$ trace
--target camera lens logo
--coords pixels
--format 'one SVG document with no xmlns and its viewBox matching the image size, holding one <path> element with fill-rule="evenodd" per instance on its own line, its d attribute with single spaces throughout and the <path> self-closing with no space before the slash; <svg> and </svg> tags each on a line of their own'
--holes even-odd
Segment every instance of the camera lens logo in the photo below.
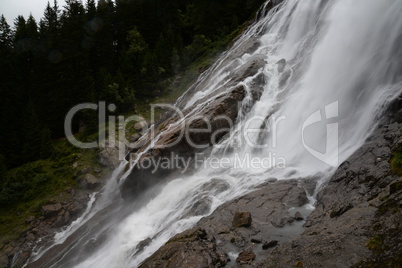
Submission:
<svg viewBox="0 0 402 268">
<path fill-rule="evenodd" d="M 322 153 L 312 148 L 306 143 L 305 138 L 305 129 L 309 126 L 324 121 L 328 122 L 328 120 L 338 118 L 338 100 L 332 103 L 325 106 L 325 113 L 323 117 L 320 110 L 318 110 L 308 117 L 304 123 L 302 127 L 302 140 L 304 148 L 312 155 L 317 159 L 333 167 L 337 167 L 339 163 L 339 151 L 338 146 L 339 142 L 338 133 L 338 123 L 326 123 L 326 142 L 325 151 L 326 152 Z"/>
</svg>

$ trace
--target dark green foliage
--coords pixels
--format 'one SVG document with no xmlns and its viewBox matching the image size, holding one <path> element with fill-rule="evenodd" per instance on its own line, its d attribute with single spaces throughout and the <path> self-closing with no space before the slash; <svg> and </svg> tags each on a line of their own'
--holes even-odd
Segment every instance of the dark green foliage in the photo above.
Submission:
<svg viewBox="0 0 402 268">
<path fill-rule="evenodd" d="M 45 173 L 42 166 L 37 164 L 33 165 L 27 165 L 23 168 L 18 169 L 16 173 L 9 176 L 7 180 L 3 185 L 2 189 L 0 193 L 0 205 L 10 205 L 18 202 L 31 200 L 31 199 L 35 198 L 35 194 L 39 194 L 43 189 L 42 187 L 46 185 L 47 182 L 50 182 L 51 178 L 47 175 Z"/>
<path fill-rule="evenodd" d="M 24 129 L 25 135 L 23 142 L 23 148 L 21 154 L 24 162 L 28 162 L 36 160 L 40 154 L 41 150 L 41 141 L 42 135 L 40 122 L 35 111 L 32 106 L 28 109 L 27 122 L 24 124 L 27 127 Z"/>
<path fill-rule="evenodd" d="M 6 176 L 7 172 L 7 169 L 5 164 L 4 157 L 3 155 L 0 155 L 0 186 L 2 186 L 4 181 L 5 181 Z"/>
<path fill-rule="evenodd" d="M 396 152 L 391 160 L 391 167 L 395 173 L 402 176 L 402 152 Z"/>
<path fill-rule="evenodd" d="M 51 133 L 51 131 L 47 128 L 45 127 L 41 129 L 40 149 L 40 158 L 43 159 L 49 158 L 52 152 Z"/>
<path fill-rule="evenodd" d="M 393 151 L 393 155 L 390 161 L 391 167 L 394 173 L 398 175 L 402 176 L 402 143 L 399 143 Z"/>
<path fill-rule="evenodd" d="M 7 49 L 7 50 L 11 49 L 12 41 L 12 33 L 10 25 L 7 22 L 4 16 L 2 15 L 0 18 L 0 43 L 1 49 Z"/>
</svg>

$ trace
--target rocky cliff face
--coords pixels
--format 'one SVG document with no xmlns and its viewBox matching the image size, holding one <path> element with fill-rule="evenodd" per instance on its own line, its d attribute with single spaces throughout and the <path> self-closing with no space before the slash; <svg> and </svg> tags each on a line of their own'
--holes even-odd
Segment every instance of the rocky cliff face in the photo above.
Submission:
<svg viewBox="0 0 402 268">
<path fill-rule="evenodd" d="M 68 188 L 60 199 L 64 201 L 57 200 L 53 200 L 49 203 L 41 207 L 41 216 L 33 216 L 28 218 L 26 222 L 28 226 L 17 241 L 11 241 L 7 244 L 1 245 L 0 262 L 0 267 L 22 267 L 30 257 L 33 249 L 36 247 L 38 248 L 45 245 L 50 242 L 55 231 L 61 227 L 69 224 L 78 218 L 84 210 L 89 200 L 88 196 L 90 192 L 89 190 L 76 190 Z"/>
<path fill-rule="evenodd" d="M 177 114 L 172 115 L 167 113 L 165 121 L 155 125 L 154 130 L 147 133 L 140 142 L 142 142 L 141 146 L 131 151 L 132 158 L 140 155 L 139 160 L 134 166 L 130 174 L 122 184 L 120 189 L 122 196 L 125 200 L 132 200 L 138 197 L 138 195 L 151 186 L 163 180 L 177 169 L 165 169 L 157 168 L 152 165 L 147 168 L 140 164 L 144 162 L 157 163 L 164 158 L 168 158 L 172 155 L 186 159 L 193 159 L 195 154 L 203 151 L 207 149 L 213 144 L 215 144 L 225 136 L 236 121 L 240 107 L 239 105 L 248 94 L 253 102 L 261 98 L 262 90 L 260 86 L 263 78 L 259 77 L 254 78 L 254 86 L 247 92 L 244 86 L 239 83 L 248 77 L 250 78 L 256 75 L 259 69 L 263 67 L 265 63 L 263 55 L 257 55 L 251 60 L 234 73 L 230 80 L 223 85 L 219 85 L 212 95 L 216 96 L 208 105 L 199 105 L 204 101 L 210 99 L 210 94 L 199 100 L 190 107 L 181 111 L 182 115 Z M 159 137 L 155 142 L 155 137 Z"/>
<path fill-rule="evenodd" d="M 78 168 L 78 162 L 73 165 L 76 170 L 77 180 L 78 184 L 77 188 L 72 188 L 68 187 L 65 191 L 56 196 L 40 207 L 40 210 L 37 214 L 26 219 L 26 229 L 20 234 L 18 239 L 9 241 L 0 245 L 0 267 L 23 267 L 31 257 L 33 250 L 51 245 L 54 237 L 55 232 L 59 232 L 64 227 L 69 225 L 80 217 L 88 205 L 90 199 L 90 195 L 100 190 L 105 183 L 105 178 L 109 176 L 109 169 L 105 169 L 86 167 L 80 170 Z"/>
<path fill-rule="evenodd" d="M 219 207 L 214 213 L 200 221 L 195 228 L 175 236 L 143 263 L 141 267 L 221 267 L 225 266 L 276 267 L 399 267 L 402 262 L 402 239 L 400 235 L 402 228 L 402 180 L 400 172 L 390 165 L 396 155 L 402 152 L 402 99 L 395 101 L 365 144 L 346 161 L 341 165 L 326 185 L 318 194 L 316 208 L 310 215 L 303 205 L 308 202 L 307 197 L 314 187 L 316 180 L 312 178 L 295 181 L 273 181 L 260 189 Z M 246 219 L 246 224 L 234 224 L 240 212 L 250 214 L 250 219 Z"/>
</svg>

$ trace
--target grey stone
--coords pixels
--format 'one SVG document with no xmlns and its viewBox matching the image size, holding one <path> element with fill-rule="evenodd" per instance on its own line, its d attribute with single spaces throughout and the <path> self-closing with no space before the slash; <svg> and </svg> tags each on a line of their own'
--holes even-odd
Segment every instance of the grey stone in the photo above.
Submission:
<svg viewBox="0 0 402 268">
<path fill-rule="evenodd" d="M 257 244 L 261 243 L 262 241 L 263 240 L 259 237 L 252 237 L 250 240 L 250 242 Z"/>
<path fill-rule="evenodd" d="M 55 204 L 53 204 L 42 206 L 42 211 L 43 215 L 47 218 L 55 216 L 62 210 L 62 205 L 59 203 Z"/>
<path fill-rule="evenodd" d="M 136 142 L 140 137 L 141 139 L 141 135 L 139 134 L 135 134 L 131 136 L 130 139 L 131 142 Z"/>
<path fill-rule="evenodd" d="M 139 266 L 142 267 L 169 267 L 173 268 L 188 267 L 223 267 L 228 263 L 229 259 L 225 253 L 216 249 L 216 243 L 214 239 L 209 239 L 205 230 L 198 228 L 193 228 L 173 237 L 163 246 Z M 191 245 L 191 250 L 189 250 L 189 245 Z"/>
<path fill-rule="evenodd" d="M 250 264 L 256 257 L 255 253 L 251 250 L 247 250 L 242 252 L 241 252 L 236 259 L 236 262 L 243 264 Z"/>
<path fill-rule="evenodd" d="M 300 212 L 298 211 L 297 211 L 294 216 L 294 219 L 297 221 L 303 221 L 304 219 L 304 218 Z"/>
<path fill-rule="evenodd" d="M 233 218 L 232 225 L 232 226 L 236 228 L 239 227 L 247 227 L 251 226 L 252 222 L 251 212 L 236 212 Z"/>
<path fill-rule="evenodd" d="M 287 69 L 281 73 L 279 80 L 279 87 L 282 88 L 286 85 L 288 81 L 291 76 L 292 72 L 290 69 Z"/>
<path fill-rule="evenodd" d="M 34 216 L 29 216 L 31 217 L 27 218 L 26 222 L 29 223 L 30 223 L 36 220 L 36 217 Z"/>
<path fill-rule="evenodd" d="M 272 240 L 272 241 L 265 243 L 262 245 L 262 249 L 266 250 L 270 248 L 276 247 L 278 245 L 278 241 L 276 240 Z"/>
<path fill-rule="evenodd" d="M 142 131 L 147 124 L 145 121 L 140 121 L 142 122 L 137 122 L 134 126 L 134 128 L 135 130 L 140 132 L 141 131 Z"/>
<path fill-rule="evenodd" d="M 119 158 L 120 156 L 120 150 L 125 150 L 126 146 L 120 142 L 116 142 L 115 146 L 110 146 L 107 142 L 104 144 L 104 148 L 99 154 L 99 163 L 103 166 L 113 168 L 117 168 L 121 162 Z M 125 156 L 125 152 L 121 152 L 124 154 Z"/>
<path fill-rule="evenodd" d="M 81 180 L 81 186 L 85 189 L 93 189 L 101 185 L 101 180 L 100 180 L 93 175 L 91 174 L 86 174 Z"/>
<path fill-rule="evenodd" d="M 277 64 L 278 65 L 277 68 L 278 72 L 281 73 L 284 71 L 286 64 L 286 60 L 284 59 L 282 59 L 278 61 Z"/>
</svg>

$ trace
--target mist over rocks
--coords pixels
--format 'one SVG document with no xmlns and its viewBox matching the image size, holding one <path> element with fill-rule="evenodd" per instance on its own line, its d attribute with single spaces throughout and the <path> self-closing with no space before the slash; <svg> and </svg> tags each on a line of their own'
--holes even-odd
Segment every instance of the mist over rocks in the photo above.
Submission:
<svg viewBox="0 0 402 268">
<path fill-rule="evenodd" d="M 204 230 L 207 236 L 217 241 L 213 249 L 204 246 L 203 251 L 212 253 L 221 252 L 228 254 L 239 254 L 236 260 L 231 258 L 232 265 L 236 261 L 247 263 L 251 267 L 376 267 L 385 264 L 389 267 L 400 264 L 400 252 L 402 252 L 402 240 L 399 233 L 402 228 L 402 179 L 391 168 L 390 161 L 397 150 L 402 147 L 402 122 L 398 122 L 402 114 L 402 103 L 401 98 L 392 103 L 387 113 L 367 140 L 365 144 L 340 166 L 324 188 L 318 193 L 316 208 L 310 215 L 302 206 L 308 201 L 306 193 L 313 194 L 318 178 L 308 178 L 299 180 L 277 181 L 273 180 L 255 191 L 220 206 L 211 215 L 200 220 L 195 227 Z M 160 254 L 165 251 L 166 244 L 143 263 L 152 266 L 156 264 L 168 263 L 170 259 L 159 259 Z M 239 219 L 246 214 L 253 220 L 249 227 L 241 228 L 232 225 L 235 219 Z M 170 245 L 170 250 L 173 246 L 185 260 L 188 253 L 180 248 Z M 185 244 L 190 248 L 194 245 L 190 243 Z M 179 233 L 176 237 L 183 236 Z"/>
<path fill-rule="evenodd" d="M 239 111 L 239 105 L 248 94 L 254 102 L 260 98 L 263 90 L 261 86 L 264 78 L 260 75 L 255 78 L 254 86 L 250 88 L 250 93 L 246 92 L 245 87 L 240 83 L 247 78 L 255 76 L 262 67 L 266 64 L 265 59 L 266 55 L 258 54 L 252 57 L 244 64 L 231 71 L 230 80 L 223 85 L 217 85 L 213 93 L 216 97 L 207 105 L 197 106 L 213 96 L 208 95 L 198 100 L 189 107 L 182 111 L 183 115 L 173 114 L 166 112 L 167 117 L 154 127 L 154 137 L 161 134 L 150 150 L 149 148 L 152 138 L 149 132 L 142 140 L 142 146 L 131 151 L 137 155 L 149 150 L 139 158 L 138 162 L 145 161 L 157 163 L 159 158 L 168 157 L 173 153 L 176 156 L 188 159 L 194 159 L 195 153 L 207 150 L 211 145 L 216 144 L 227 134 L 236 121 Z M 125 180 L 120 188 L 123 198 L 127 200 L 135 199 L 139 193 L 175 172 L 175 168 L 171 169 L 156 168 L 152 166 L 148 168 L 141 168 L 140 165 L 136 164 L 129 175 Z M 183 136 L 182 132 L 190 130 L 188 136 Z M 180 122 L 185 116 L 185 121 Z M 186 95 L 182 98 L 185 99 Z"/>
</svg>

